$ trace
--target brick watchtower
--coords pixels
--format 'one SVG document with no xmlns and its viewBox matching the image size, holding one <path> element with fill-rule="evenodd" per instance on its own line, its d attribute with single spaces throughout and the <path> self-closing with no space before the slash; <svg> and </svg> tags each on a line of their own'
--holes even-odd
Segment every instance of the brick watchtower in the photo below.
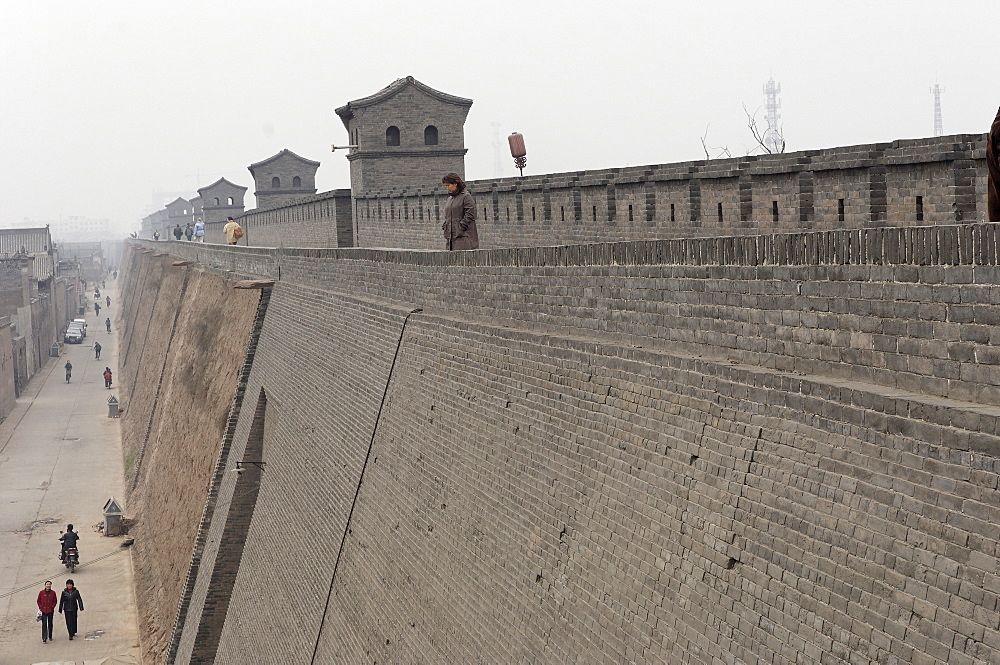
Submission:
<svg viewBox="0 0 1000 665">
<path fill-rule="evenodd" d="M 244 212 L 244 197 L 247 187 L 236 185 L 223 178 L 214 183 L 198 190 L 202 203 L 203 222 L 207 223 L 218 222 L 226 220 L 228 216 L 238 216 Z"/>
<path fill-rule="evenodd" d="M 300 198 L 316 193 L 315 175 L 321 163 L 303 158 L 287 149 L 284 149 L 275 155 L 265 160 L 250 165 L 248 169 L 254 178 L 255 186 L 256 208 L 263 208 L 282 203 L 288 203 Z"/>
<path fill-rule="evenodd" d="M 353 101 L 336 110 L 347 130 L 351 144 L 359 147 L 350 150 L 352 196 L 359 197 L 381 192 L 398 192 L 402 190 L 438 186 L 443 175 L 454 171 L 464 176 L 464 124 L 473 100 L 451 95 L 435 90 L 408 76 L 398 80 L 374 95 Z"/>
</svg>

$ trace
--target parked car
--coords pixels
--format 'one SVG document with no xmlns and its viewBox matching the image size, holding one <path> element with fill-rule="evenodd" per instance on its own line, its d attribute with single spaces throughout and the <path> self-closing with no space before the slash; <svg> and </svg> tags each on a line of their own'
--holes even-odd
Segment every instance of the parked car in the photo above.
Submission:
<svg viewBox="0 0 1000 665">
<path fill-rule="evenodd" d="M 79 344 L 83 342 L 84 335 L 82 330 L 78 327 L 69 327 L 64 335 L 64 343 L 71 344 Z"/>
<path fill-rule="evenodd" d="M 84 336 L 86 338 L 87 330 L 87 323 L 85 319 L 81 318 L 77 318 L 72 321 L 71 324 L 80 324 L 83 330 Z"/>
</svg>

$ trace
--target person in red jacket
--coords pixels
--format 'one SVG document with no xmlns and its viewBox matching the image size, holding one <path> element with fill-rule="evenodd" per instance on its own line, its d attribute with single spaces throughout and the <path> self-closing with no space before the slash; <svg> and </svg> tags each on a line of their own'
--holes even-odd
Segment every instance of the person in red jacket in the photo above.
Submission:
<svg viewBox="0 0 1000 665">
<path fill-rule="evenodd" d="M 47 580 L 44 584 L 44 589 L 39 592 L 37 599 L 37 604 L 38 608 L 41 613 L 42 637 L 42 642 L 45 643 L 53 638 L 53 621 L 54 611 L 58 602 L 57 594 L 52 589 L 52 582 Z"/>
</svg>

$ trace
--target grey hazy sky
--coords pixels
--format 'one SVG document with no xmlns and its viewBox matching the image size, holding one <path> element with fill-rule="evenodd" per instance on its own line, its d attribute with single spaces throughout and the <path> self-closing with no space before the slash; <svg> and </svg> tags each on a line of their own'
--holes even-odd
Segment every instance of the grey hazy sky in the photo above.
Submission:
<svg viewBox="0 0 1000 665">
<path fill-rule="evenodd" d="M 330 153 L 331 143 L 346 144 L 346 133 L 333 109 L 408 75 L 444 92 L 475 99 L 466 126 L 468 178 L 494 177 L 493 121 L 500 123 L 503 176 L 516 175 L 504 138 L 513 130 L 525 134 L 529 174 L 702 159 L 701 137 L 707 129 L 709 146 L 727 146 L 735 156 L 753 147 L 741 105 L 763 106 L 762 84 L 771 76 L 781 84 L 782 121 L 789 151 L 933 135 L 933 98 L 928 89 L 937 79 L 943 86 L 944 133 L 985 133 L 1000 103 L 989 62 L 995 47 L 988 30 L 1000 22 L 1000 3 L 995 0 L 784 2 L 582 0 L 432 3 L 371 1 L 357 3 L 250 0 L 236 2 L 5 0 L 0 25 L 0 127 L 0 225 L 71 216 L 108 217 L 131 230 L 148 211 L 154 190 L 194 193 L 222 176 L 249 188 L 247 206 L 254 205 L 248 165 L 285 148 L 322 163 L 316 178 L 319 191 L 350 185 L 344 152 Z"/>
</svg>

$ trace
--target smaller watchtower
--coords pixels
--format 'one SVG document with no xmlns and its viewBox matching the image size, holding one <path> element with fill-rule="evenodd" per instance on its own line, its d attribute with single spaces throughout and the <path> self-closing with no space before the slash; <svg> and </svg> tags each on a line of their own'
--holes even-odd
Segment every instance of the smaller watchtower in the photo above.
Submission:
<svg viewBox="0 0 1000 665">
<path fill-rule="evenodd" d="M 234 184 L 223 177 L 214 183 L 198 190 L 202 202 L 201 211 L 205 223 L 217 222 L 226 220 L 228 216 L 238 216 L 244 212 L 244 195 L 248 188 Z"/>
<path fill-rule="evenodd" d="M 287 149 L 284 149 L 275 155 L 263 161 L 251 164 L 248 168 L 254 178 L 255 186 L 256 207 L 262 208 L 292 201 L 316 193 L 315 175 L 321 163 L 303 158 Z"/>
</svg>

